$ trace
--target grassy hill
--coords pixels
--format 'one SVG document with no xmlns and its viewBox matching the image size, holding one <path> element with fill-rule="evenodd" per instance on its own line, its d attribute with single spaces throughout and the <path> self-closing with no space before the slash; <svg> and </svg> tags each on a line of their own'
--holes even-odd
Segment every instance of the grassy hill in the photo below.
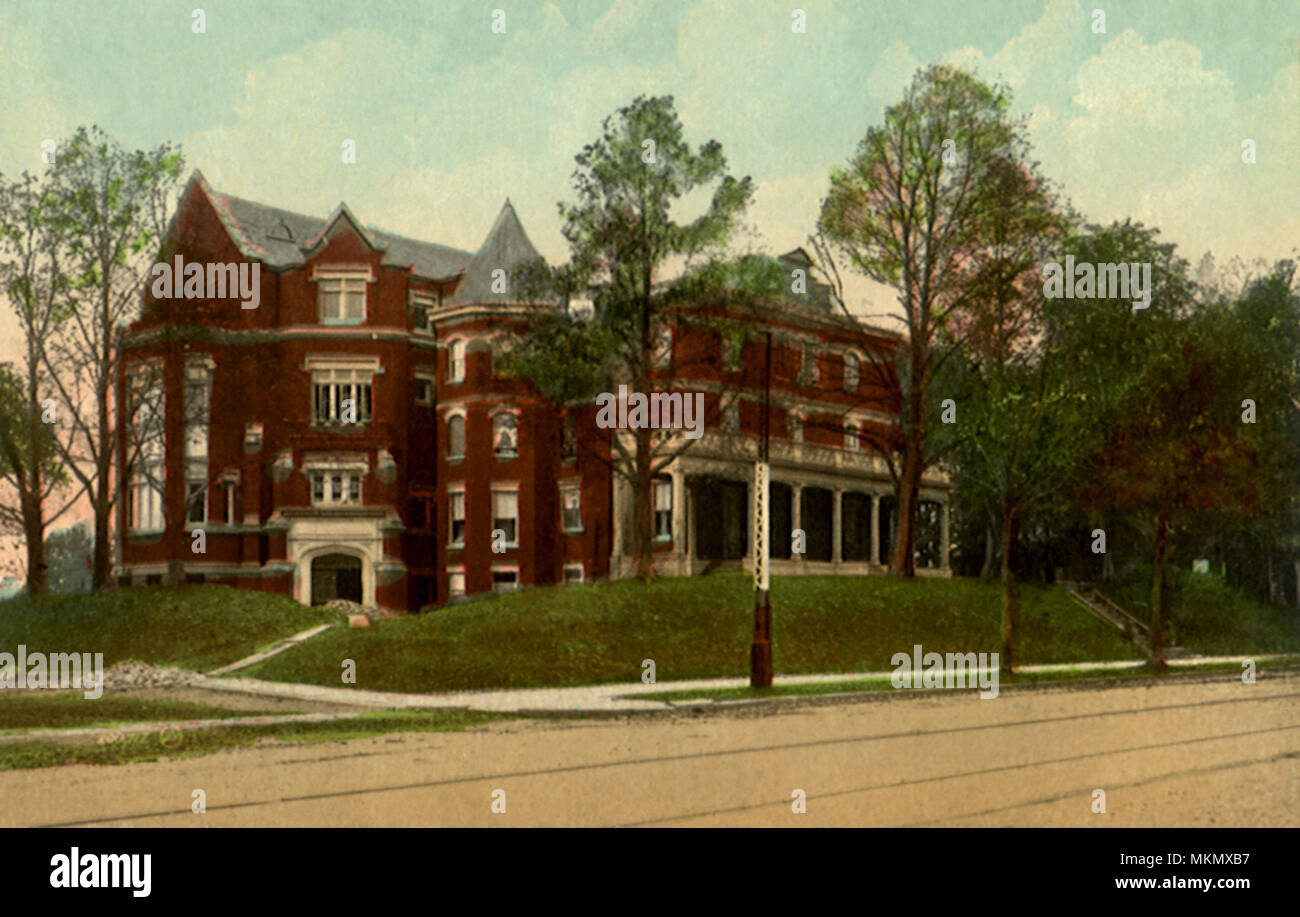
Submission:
<svg viewBox="0 0 1300 917">
<path fill-rule="evenodd" d="M 197 584 L 174 587 L 144 587 L 117 589 L 91 596 L 53 596 L 38 600 L 22 599 L 0 602 L 0 651 L 13 653 L 23 643 L 29 652 L 103 652 L 105 667 L 127 659 L 204 671 L 232 662 L 296 632 L 330 621 L 342 620 L 340 614 L 307 607 L 283 596 L 222 586 Z"/>
<path fill-rule="evenodd" d="M 643 659 L 655 660 L 657 681 L 747 675 L 754 592 L 747 574 L 721 574 L 704 577 L 660 579 L 647 587 L 633 581 L 596 585 L 540 588 L 486 599 L 364 629 L 331 631 L 241 673 L 259 678 L 339 686 L 342 659 L 355 660 L 358 688 L 414 692 L 628 682 L 640 679 Z M 894 652 L 910 652 L 914 643 L 937 652 L 998 652 L 1001 645 L 1001 594 L 997 584 L 965 579 L 926 579 L 804 577 L 773 580 L 775 667 L 779 674 L 889 670 Z M 1020 661 L 1041 663 L 1142 658 L 1137 650 L 1055 588 L 1025 586 Z"/>
<path fill-rule="evenodd" d="M 1175 568 L 1171 572 L 1169 587 L 1173 642 L 1202 655 L 1233 655 L 1251 653 L 1300 652 L 1300 611 L 1268 603 L 1230 586 L 1217 576 Z M 1150 622 L 1151 566 L 1137 565 L 1104 587 L 1104 591 L 1143 622 Z"/>
</svg>

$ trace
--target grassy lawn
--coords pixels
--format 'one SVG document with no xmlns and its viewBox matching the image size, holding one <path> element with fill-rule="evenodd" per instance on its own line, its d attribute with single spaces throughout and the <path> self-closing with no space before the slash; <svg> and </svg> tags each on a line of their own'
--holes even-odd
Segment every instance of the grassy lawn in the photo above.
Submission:
<svg viewBox="0 0 1300 917">
<path fill-rule="evenodd" d="M 199 703 L 119 698 L 106 695 L 92 701 L 85 699 L 81 693 L 73 691 L 43 694 L 27 693 L 0 693 L 0 731 L 111 725 L 129 722 L 235 718 L 243 716 L 270 715 L 272 711 L 231 710 Z"/>
<path fill-rule="evenodd" d="M 678 702 L 702 700 L 719 701 L 795 696 L 814 696 L 896 690 L 888 677 L 831 682 L 817 682 L 801 684 L 774 684 L 771 688 L 755 689 L 748 686 L 642 693 L 626 696 L 633 699 Z M 1238 662 L 1209 664 L 1191 668 L 1176 668 L 1166 675 L 1154 675 L 1145 666 L 1128 669 L 1095 671 L 1082 670 L 1038 673 L 1021 673 L 1011 677 L 999 676 L 999 688 L 1011 685 L 1028 685 L 1079 680 L 1108 681 L 1119 679 L 1167 679 L 1182 674 L 1229 673 L 1239 676 L 1243 669 Z M 1257 671 L 1300 667 L 1300 657 L 1282 660 L 1262 660 L 1257 663 Z"/>
<path fill-rule="evenodd" d="M 203 756 L 229 748 L 254 745 L 260 741 L 309 742 L 340 741 L 401 732 L 456 731 L 498 720 L 519 718 L 515 715 L 455 710 L 425 712 L 382 712 L 365 714 L 345 720 L 314 723 L 310 722 L 259 726 L 238 726 L 130 736 L 103 745 L 71 745 L 48 741 L 0 745 L 0 771 L 46 767 L 68 764 L 118 765 L 138 762 Z"/>
<path fill-rule="evenodd" d="M 644 659 L 654 659 L 658 681 L 746 675 L 752 627 L 753 581 L 744 573 L 663 579 L 646 586 L 632 580 L 600 585 L 540 588 L 491 598 L 357 630 L 335 629 L 241 673 L 250 677 L 340 686 L 341 660 L 355 660 L 358 688 L 412 692 L 615 683 L 640 680 Z M 909 581 L 882 576 L 865 578 L 809 577 L 776 579 L 773 585 L 775 667 L 783 675 L 888 670 L 893 653 L 910 651 L 915 642 L 938 653 L 1000 651 L 1001 593 L 997 584 L 967 579 L 921 579 Z M 1020 662 L 1054 663 L 1141 658 L 1137 650 L 1055 588 L 1025 585 Z"/>
<path fill-rule="evenodd" d="M 1300 652 L 1300 612 L 1262 601 L 1231 587 L 1216 575 L 1196 574 L 1184 569 L 1175 569 L 1171 571 L 1170 593 L 1173 641 L 1189 650 L 1204 655 L 1233 655 L 1251 653 Z M 1150 622 L 1150 567 L 1138 566 L 1104 588 L 1106 592 L 1141 621 Z"/>
<path fill-rule="evenodd" d="M 341 614 L 304 606 L 284 596 L 223 586 L 194 584 L 174 587 L 143 587 L 116 589 L 95 596 L 57 596 L 36 600 L 22 599 L 0 602 L 0 651 L 14 653 L 20 642 L 30 652 L 103 652 L 105 667 L 127 659 L 204 671 L 241 659 L 293 633 L 324 623 L 341 620 Z"/>
</svg>

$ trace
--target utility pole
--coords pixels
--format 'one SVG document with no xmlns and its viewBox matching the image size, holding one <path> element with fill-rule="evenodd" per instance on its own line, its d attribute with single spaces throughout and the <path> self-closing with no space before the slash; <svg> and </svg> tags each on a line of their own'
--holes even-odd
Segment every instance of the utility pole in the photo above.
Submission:
<svg viewBox="0 0 1300 917">
<path fill-rule="evenodd" d="M 758 459 L 755 464 L 753 504 L 754 510 L 754 536 L 752 545 L 755 582 L 755 610 L 753 639 L 751 647 L 751 687 L 771 687 L 773 678 L 771 635 L 772 620 L 769 589 L 770 583 L 770 484 L 769 448 L 770 444 L 770 392 L 772 349 L 771 331 L 767 330 L 766 335 L 766 363 L 762 421 L 762 441 Z"/>
</svg>

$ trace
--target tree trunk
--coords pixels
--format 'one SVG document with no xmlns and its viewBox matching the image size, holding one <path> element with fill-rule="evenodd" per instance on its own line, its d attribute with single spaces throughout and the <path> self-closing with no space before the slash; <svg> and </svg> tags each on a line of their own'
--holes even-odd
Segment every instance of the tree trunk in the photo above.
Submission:
<svg viewBox="0 0 1300 917">
<path fill-rule="evenodd" d="M 925 388 L 914 381 L 910 388 L 908 403 L 909 427 L 904 444 L 903 461 L 899 482 L 895 547 L 891 568 L 893 572 L 908 577 L 915 577 L 915 526 L 921 477 L 923 472 L 925 425 Z M 913 380 L 917 377 L 914 369 Z"/>
<path fill-rule="evenodd" d="M 111 585 L 112 563 L 110 534 L 113 486 L 113 464 L 115 437 L 109 422 L 109 397 L 115 382 L 111 344 L 112 338 L 107 289 L 104 291 L 101 309 L 105 346 L 100 356 L 101 360 L 99 383 L 97 390 L 98 450 L 95 487 L 92 502 L 94 518 L 93 590 L 99 591 Z M 123 413 L 119 408 L 118 415 L 120 423 Z"/>
<path fill-rule="evenodd" d="M 42 472 L 45 457 L 42 453 L 45 432 L 42 428 L 42 413 L 38 379 L 39 365 L 37 356 L 29 341 L 28 366 L 28 431 L 28 454 L 25 458 L 27 475 L 17 474 L 27 552 L 27 594 L 32 597 L 49 595 L 48 565 L 44 541 L 45 522 L 43 516 L 42 492 L 44 487 Z"/>
<path fill-rule="evenodd" d="M 1269 601 L 1276 604 L 1283 604 L 1280 592 L 1280 580 L 1275 574 L 1272 552 L 1266 551 L 1266 560 L 1267 582 Z"/>
<path fill-rule="evenodd" d="M 1167 518 L 1161 517 L 1156 520 L 1156 533 L 1153 564 L 1153 579 L 1151 599 L 1151 634 L 1152 656 L 1150 665 L 1153 669 L 1162 670 L 1166 668 L 1165 660 L 1164 623 L 1166 615 L 1165 602 L 1165 583 L 1167 570 L 1168 536 L 1169 525 Z"/>
<path fill-rule="evenodd" d="M 32 597 L 49 595 L 48 561 L 44 540 L 44 529 L 43 510 L 38 492 L 28 488 L 21 494 L 21 503 L 26 544 L 27 570 L 26 581 L 27 595 Z M 38 475 L 33 482 L 39 487 L 40 480 Z"/>
<path fill-rule="evenodd" d="M 1300 556 L 1294 559 L 1293 564 L 1295 575 L 1295 606 L 1300 609 Z"/>
<path fill-rule="evenodd" d="M 1015 655 L 1020 607 L 1019 585 L 1013 565 L 1013 553 L 1018 537 L 1017 507 L 1013 500 L 1008 499 L 1004 504 L 1002 527 L 1002 545 L 1001 578 L 1003 590 L 1003 652 L 1001 670 L 1011 675 L 1015 670 Z"/>
</svg>

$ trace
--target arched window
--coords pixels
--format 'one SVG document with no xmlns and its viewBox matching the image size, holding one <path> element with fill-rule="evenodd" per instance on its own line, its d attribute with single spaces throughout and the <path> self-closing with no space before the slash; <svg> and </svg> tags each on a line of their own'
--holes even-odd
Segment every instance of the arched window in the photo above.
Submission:
<svg viewBox="0 0 1300 917">
<path fill-rule="evenodd" d="M 844 363 L 843 386 L 845 391 L 851 393 L 857 393 L 859 386 L 859 362 L 857 356 L 851 353 L 844 355 Z"/>
<path fill-rule="evenodd" d="M 502 412 L 495 415 L 493 419 L 493 449 L 496 456 L 505 457 L 513 456 L 517 453 L 518 437 L 518 425 L 517 418 L 513 413 Z"/>
<path fill-rule="evenodd" d="M 448 371 L 447 380 L 454 383 L 464 381 L 466 370 L 465 341 L 457 339 L 448 343 Z"/>
<path fill-rule="evenodd" d="M 844 448 L 851 451 L 859 451 L 860 447 L 860 426 L 856 423 L 845 423 L 844 430 Z"/>
<path fill-rule="evenodd" d="M 448 438 L 448 447 L 447 454 L 448 458 L 459 458 L 465 456 L 466 444 L 466 434 L 465 417 L 459 413 L 448 418 L 447 424 Z"/>
</svg>

